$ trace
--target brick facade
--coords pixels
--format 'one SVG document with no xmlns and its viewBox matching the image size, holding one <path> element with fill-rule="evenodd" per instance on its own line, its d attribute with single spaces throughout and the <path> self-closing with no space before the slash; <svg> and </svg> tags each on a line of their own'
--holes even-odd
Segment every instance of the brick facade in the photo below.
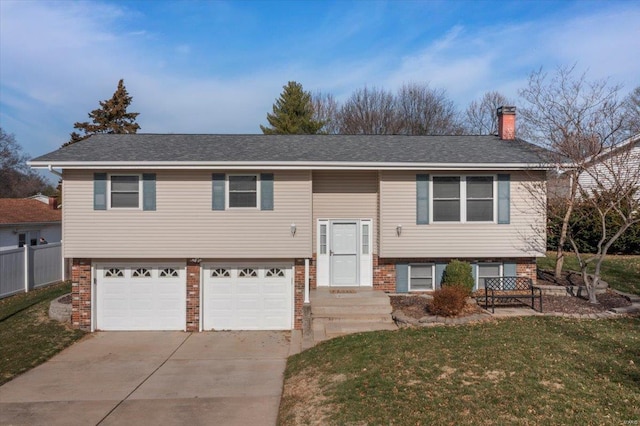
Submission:
<svg viewBox="0 0 640 426">
<path fill-rule="evenodd" d="M 89 331 L 92 323 L 92 306 L 91 302 L 92 276 L 91 259 L 73 259 L 72 266 L 72 326 L 78 328 Z M 396 263 L 424 263 L 447 262 L 452 259 L 437 258 L 381 258 L 373 254 L 373 289 L 391 293 L 396 292 Z M 200 263 L 188 260 L 186 270 L 186 322 L 185 326 L 187 331 L 198 331 L 200 327 L 200 315 L 201 267 Z M 293 323 L 294 329 L 303 329 L 303 316 L 305 273 L 305 259 L 295 259 L 294 270 L 294 302 Z M 459 259 L 470 262 L 516 262 L 516 272 L 518 276 L 527 276 L 536 282 L 536 258 L 488 258 L 486 259 Z M 316 260 L 315 255 L 309 261 L 310 289 L 316 289 Z"/>
<path fill-rule="evenodd" d="M 92 272 L 90 259 L 73 259 L 72 268 L 72 326 L 87 331 L 91 331 L 92 315 L 91 295 L 92 285 Z"/>
<path fill-rule="evenodd" d="M 296 259 L 294 267 L 294 329 L 301 330 L 303 326 L 303 310 L 304 298 L 305 276 L 305 264 L 304 259 Z M 310 282 L 311 280 L 311 265 L 310 267 Z M 315 278 L 315 268 L 313 275 Z"/>
<path fill-rule="evenodd" d="M 447 263 L 454 259 L 446 258 L 379 258 L 374 254 L 373 265 L 373 289 L 389 292 L 396 292 L 396 270 L 395 265 L 398 263 Z M 519 276 L 526 276 L 530 278 L 536 283 L 537 267 L 535 258 L 496 258 L 470 259 L 460 258 L 459 260 L 474 263 L 480 262 L 485 263 L 508 263 L 506 262 L 516 263 L 516 274 Z"/>
<path fill-rule="evenodd" d="M 188 260 L 186 270 L 187 277 L 186 278 L 186 331 L 199 331 L 200 327 L 200 290 L 201 268 L 200 263 Z"/>
<path fill-rule="evenodd" d="M 447 263 L 454 259 L 448 258 L 380 258 L 377 254 L 373 254 L 373 289 L 382 291 L 393 294 L 396 290 L 396 263 Z M 474 263 L 480 262 L 485 263 L 506 263 L 504 262 L 516 263 L 516 272 L 518 276 L 526 276 L 532 279 L 535 285 L 537 271 L 536 258 L 484 258 L 480 259 L 476 258 L 472 259 L 459 258 L 458 260 Z M 314 290 L 317 286 L 316 279 L 316 256 L 314 253 L 313 258 L 310 262 L 310 288 Z"/>
</svg>

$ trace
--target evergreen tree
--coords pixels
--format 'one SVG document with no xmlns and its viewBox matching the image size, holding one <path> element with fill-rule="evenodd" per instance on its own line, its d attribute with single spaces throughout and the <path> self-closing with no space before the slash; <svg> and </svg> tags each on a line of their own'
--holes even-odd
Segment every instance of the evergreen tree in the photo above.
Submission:
<svg viewBox="0 0 640 426">
<path fill-rule="evenodd" d="M 126 134 L 135 133 L 141 128 L 135 121 L 139 113 L 126 112 L 132 101 L 132 97 L 128 93 L 121 78 L 115 92 L 111 99 L 99 102 L 100 108 L 91 111 L 88 115 L 92 122 L 75 122 L 74 128 L 84 132 L 81 134 L 74 131 L 70 135 L 70 140 L 62 146 L 66 146 L 85 139 L 94 134 Z"/>
<path fill-rule="evenodd" d="M 283 88 L 283 92 L 273 105 L 273 113 L 267 113 L 267 119 L 271 127 L 259 126 L 264 134 L 317 134 L 325 123 L 314 119 L 314 109 L 311 94 L 304 91 L 301 84 L 294 81 L 289 81 Z"/>
</svg>

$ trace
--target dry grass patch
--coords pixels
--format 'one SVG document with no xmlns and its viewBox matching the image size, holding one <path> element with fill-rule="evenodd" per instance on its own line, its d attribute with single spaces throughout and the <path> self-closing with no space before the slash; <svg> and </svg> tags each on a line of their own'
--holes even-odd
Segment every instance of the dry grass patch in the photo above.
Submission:
<svg viewBox="0 0 640 426">
<path fill-rule="evenodd" d="M 394 332 L 363 333 L 331 340 L 290 358 L 285 375 L 285 384 L 279 425 L 323 424 L 332 425 L 360 424 L 365 425 L 419 425 L 442 424 L 461 425 L 616 424 L 640 418 L 640 318 L 584 321 L 553 317 L 531 317 L 510 319 L 465 326 L 399 330 Z"/>
<path fill-rule="evenodd" d="M 4 299 L 0 303 L 0 342 L 1 346 L 0 367 L 0 385 L 47 360 L 83 336 L 84 332 L 71 328 L 67 325 L 48 318 L 49 302 L 71 291 L 71 283 L 61 283 Z"/>
</svg>

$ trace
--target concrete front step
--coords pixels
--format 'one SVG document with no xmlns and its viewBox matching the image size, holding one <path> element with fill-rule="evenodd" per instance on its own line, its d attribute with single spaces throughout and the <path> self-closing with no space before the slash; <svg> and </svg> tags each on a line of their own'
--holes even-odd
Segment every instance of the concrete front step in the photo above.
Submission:
<svg viewBox="0 0 640 426">
<path fill-rule="evenodd" d="M 355 305 L 360 306 L 385 306 L 389 304 L 389 297 L 383 293 L 384 297 L 354 297 L 344 298 L 340 297 L 330 298 L 328 297 L 316 298 L 312 300 L 312 306 L 326 306 L 347 307 L 351 307 Z"/>
<path fill-rule="evenodd" d="M 367 314 L 355 314 L 352 313 L 348 314 L 332 316 L 319 316 L 315 315 L 311 317 L 315 321 L 335 322 L 346 321 L 366 323 L 393 323 L 392 315 L 386 314 L 377 315 Z"/>
<path fill-rule="evenodd" d="M 354 315 L 372 315 L 376 316 L 383 315 L 390 315 L 393 309 L 388 301 L 386 305 L 362 305 L 340 306 L 317 306 L 312 304 L 311 311 L 313 317 L 342 317 Z"/>
<path fill-rule="evenodd" d="M 318 342 L 332 338 L 353 333 L 382 330 L 396 330 L 397 328 L 391 316 L 392 309 L 389 296 L 383 292 L 370 289 L 357 289 L 347 288 L 337 289 L 322 288 L 311 291 L 311 316 L 312 322 L 311 327 L 314 342 Z"/>
</svg>

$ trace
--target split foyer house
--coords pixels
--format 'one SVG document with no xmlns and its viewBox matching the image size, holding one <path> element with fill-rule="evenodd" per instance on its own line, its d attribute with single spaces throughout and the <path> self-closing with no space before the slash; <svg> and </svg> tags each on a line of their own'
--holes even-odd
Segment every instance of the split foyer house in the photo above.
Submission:
<svg viewBox="0 0 640 426">
<path fill-rule="evenodd" d="M 499 108 L 500 135 L 494 136 L 292 135 L 198 135 L 152 134 L 99 135 L 31 160 L 32 167 L 62 169 L 64 202 L 63 227 L 64 257 L 72 259 L 73 325 L 90 330 L 210 330 L 301 329 L 304 305 L 317 287 L 363 287 L 386 292 L 421 292 L 437 289 L 447 262 L 456 258 L 472 262 L 477 287 L 482 287 L 484 277 L 525 275 L 536 279 L 536 257 L 545 255 L 545 211 L 534 204 L 528 183 L 545 182 L 547 166 L 541 161 L 538 148 L 515 137 L 515 107 Z"/>
</svg>

